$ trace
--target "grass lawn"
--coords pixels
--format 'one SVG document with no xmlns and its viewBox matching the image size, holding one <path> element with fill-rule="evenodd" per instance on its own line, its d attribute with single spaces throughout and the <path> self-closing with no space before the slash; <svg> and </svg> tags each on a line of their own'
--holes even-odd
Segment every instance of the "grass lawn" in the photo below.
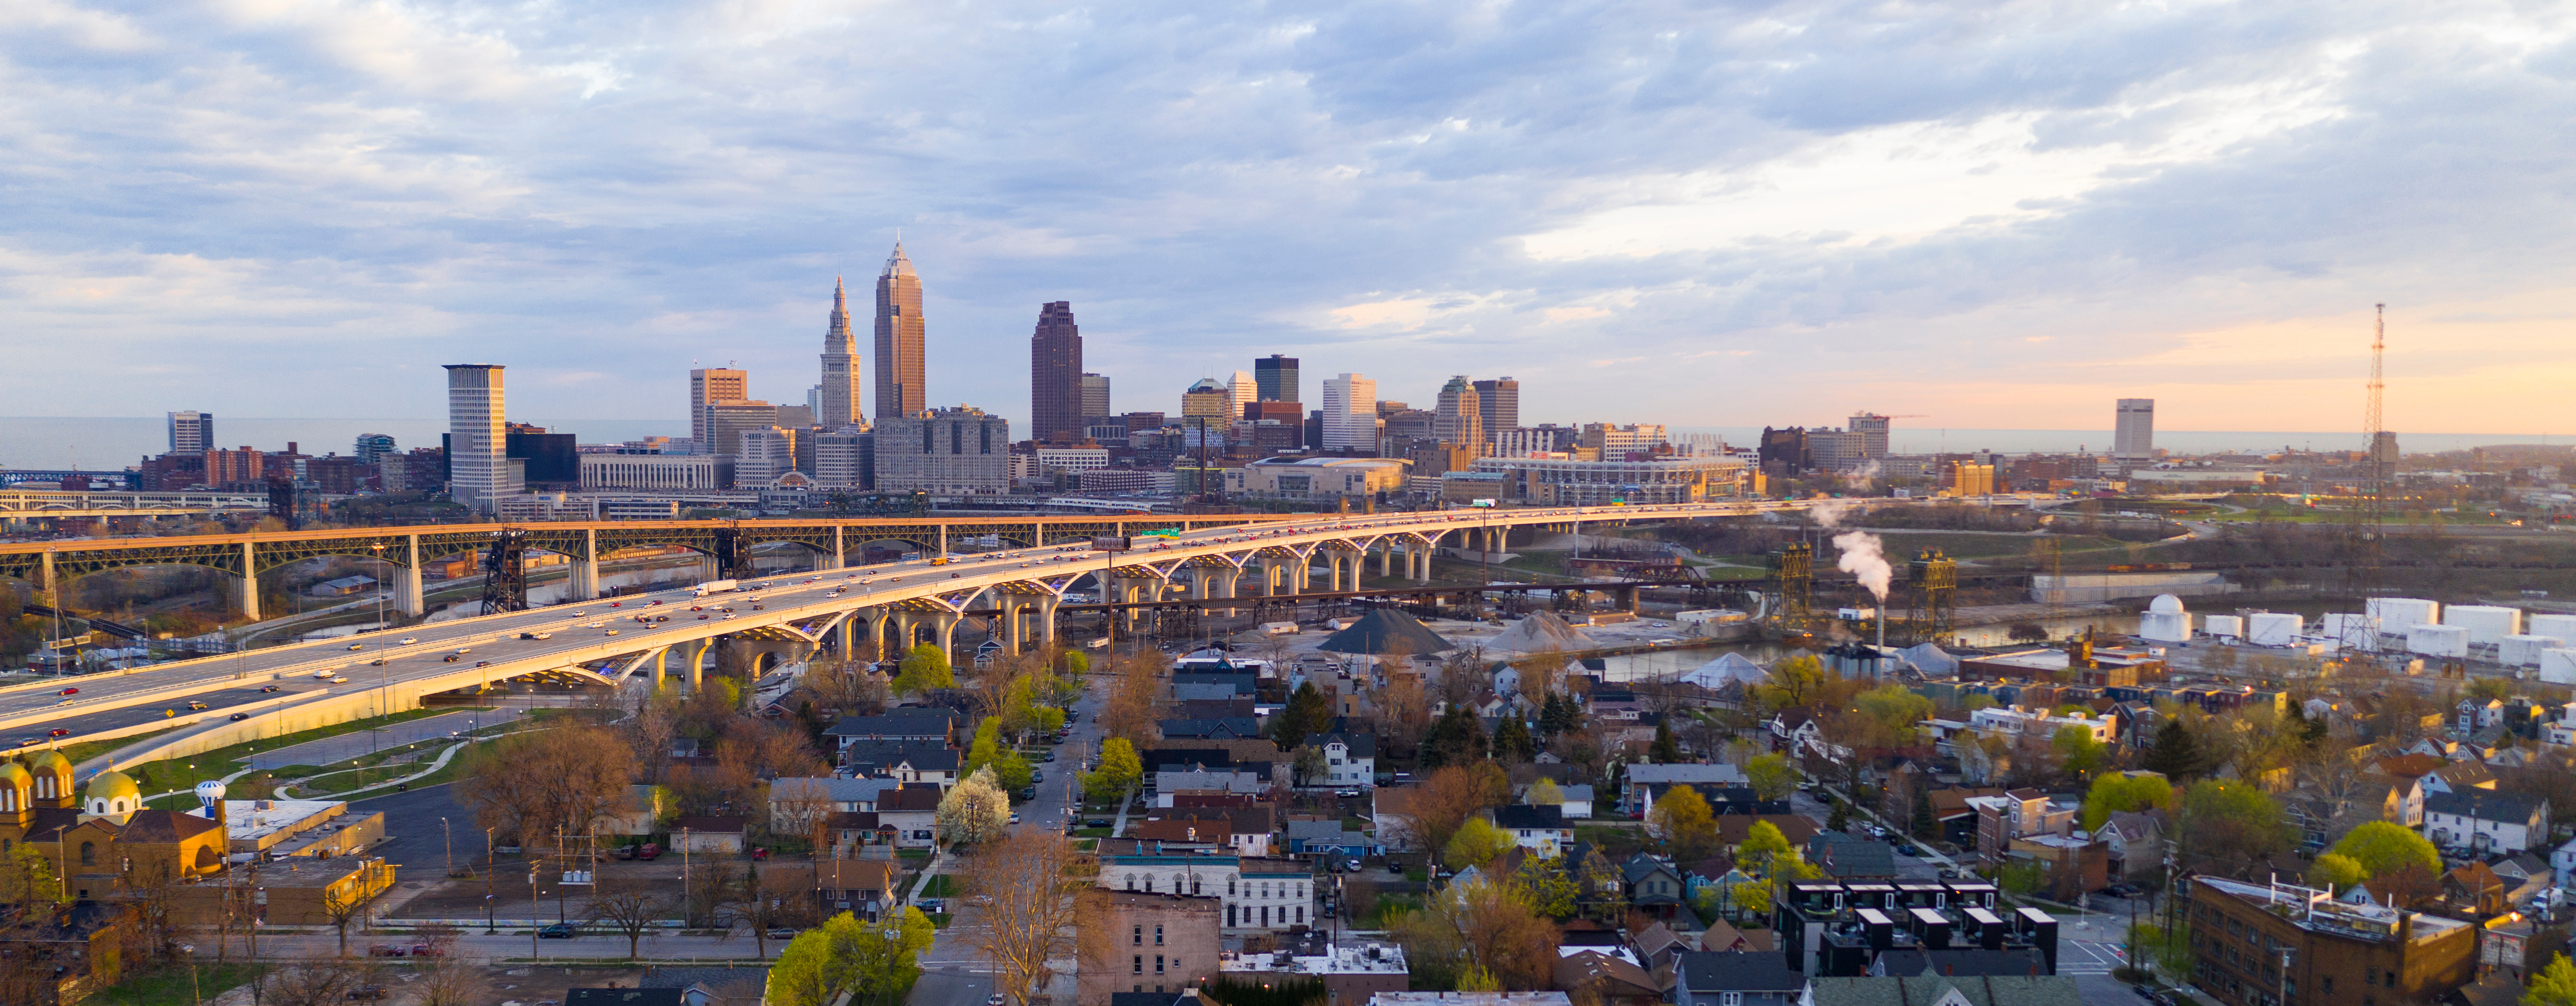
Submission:
<svg viewBox="0 0 2576 1006">
<path fill-rule="evenodd" d="M 920 890 L 921 897 L 949 898 L 959 896 L 959 886 L 952 875 L 944 874 L 933 874 Z"/>
<path fill-rule="evenodd" d="M 187 967 L 167 968 L 127 975 L 120 983 L 102 990 L 87 1002 L 112 1006 L 190 1006 L 248 982 L 255 975 L 252 965 L 237 962 L 218 966 L 210 964 L 198 965 L 193 976 Z"/>
<path fill-rule="evenodd" d="M 898 858 L 906 860 L 926 860 L 930 858 L 930 850 L 924 849 L 899 849 L 896 854 Z"/>
<path fill-rule="evenodd" d="M 1072 836 L 1078 838 L 1102 838 L 1109 837 L 1111 828 L 1081 828 L 1072 832 Z"/>
<path fill-rule="evenodd" d="M 935 928 L 940 929 L 947 928 L 953 917 L 951 913 L 925 913 L 927 918 L 933 923 Z"/>
<path fill-rule="evenodd" d="M 161 789 L 186 790 L 200 779 L 221 777 L 238 770 L 258 750 L 271 750 L 311 740 L 336 736 L 454 711 L 451 707 L 408 711 L 385 717 L 356 721 L 129 768 L 148 793 Z M 341 775 L 298 789 L 305 794 L 329 794 L 419 771 L 419 764 L 378 767 L 401 752 L 397 750 L 367 755 L 342 764 L 365 766 L 365 771 Z M 269 775 L 278 781 L 325 775 L 323 766 L 292 765 L 269 770 Z M 426 786 L 454 780 L 467 758 L 468 752 L 462 752 L 437 774 L 416 784 Z M 487 736 L 536 728 L 534 717 L 484 728 L 481 734 Z M 194 807 L 194 797 L 183 793 L 147 805 L 172 809 Z"/>
</svg>

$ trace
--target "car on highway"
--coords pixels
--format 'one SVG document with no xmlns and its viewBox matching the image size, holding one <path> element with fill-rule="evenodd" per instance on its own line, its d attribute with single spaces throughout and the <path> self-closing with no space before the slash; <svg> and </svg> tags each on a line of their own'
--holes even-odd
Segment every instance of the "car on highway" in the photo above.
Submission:
<svg viewBox="0 0 2576 1006">
<path fill-rule="evenodd" d="M 348 683 L 350 679 L 344 676 L 335 675 L 328 680 L 335 684 L 343 684 Z"/>
<path fill-rule="evenodd" d="M 363 650 L 363 643 L 353 643 L 348 646 L 348 650 L 353 651 Z"/>
<path fill-rule="evenodd" d="M 62 728 L 59 727 L 48 730 L 48 737 L 60 737 L 69 736 L 72 732 L 67 728 Z"/>
<path fill-rule="evenodd" d="M 370 662 L 368 666 L 384 666 L 387 664 L 387 660 L 383 658 L 379 658 Z"/>
<path fill-rule="evenodd" d="M 491 662 L 487 660 L 485 661 L 478 661 L 475 666 L 479 668 L 490 666 Z"/>
<path fill-rule="evenodd" d="M 416 637 L 405 637 L 398 641 L 402 644 L 407 645 L 418 643 L 418 641 Z"/>
<path fill-rule="evenodd" d="M 518 638 L 522 640 L 546 640 L 551 638 L 552 633 L 540 632 L 521 632 Z"/>
<path fill-rule="evenodd" d="M 605 622 L 593 622 L 591 623 L 586 623 L 581 627 L 595 629 L 604 628 Z"/>
<path fill-rule="evenodd" d="M 280 686 L 274 685 L 267 685 L 260 689 L 260 693 L 275 693 L 281 690 Z"/>
<path fill-rule="evenodd" d="M 540 939 L 574 939 L 578 934 L 576 928 L 567 923 L 558 922 L 539 929 L 536 934 Z"/>
<path fill-rule="evenodd" d="M 67 687 L 58 691 L 57 695 L 75 695 L 79 693 L 80 689 L 73 687 Z"/>
<path fill-rule="evenodd" d="M 192 700 L 185 705 L 190 711 L 202 711 L 210 708 L 209 704 L 203 701 L 196 701 Z"/>
<path fill-rule="evenodd" d="M 452 663 L 460 662 L 461 658 L 458 654 L 450 654 L 443 657 L 443 662 Z"/>
</svg>

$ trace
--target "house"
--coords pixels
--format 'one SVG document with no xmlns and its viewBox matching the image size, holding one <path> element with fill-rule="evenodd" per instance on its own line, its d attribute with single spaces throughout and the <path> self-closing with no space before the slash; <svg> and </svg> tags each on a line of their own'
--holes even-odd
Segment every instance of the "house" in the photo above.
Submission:
<svg viewBox="0 0 2576 1006">
<path fill-rule="evenodd" d="M 1892 847 L 1883 842 L 1839 832 L 1826 831 L 1813 836 L 1805 850 L 1806 859 L 1834 879 L 1846 882 L 1894 880 L 1896 873 Z"/>
<path fill-rule="evenodd" d="M 2106 869 L 2115 877 L 2135 877 L 2161 868 L 2165 830 L 2161 815 L 2139 812 L 2112 812 L 2092 836 L 2093 840 L 2103 845 L 2110 860 Z"/>
<path fill-rule="evenodd" d="M 1533 806 L 1524 804 L 1516 804 L 1495 809 L 1492 815 L 1494 824 L 1513 836 L 1516 844 L 1547 857 L 1561 856 L 1573 843 L 1573 827 L 1564 820 L 1561 807 L 1554 805 Z"/>
<path fill-rule="evenodd" d="M 1177 994 L 1218 977 L 1224 955 L 1220 944 L 1217 900 L 1205 897 L 1092 890 L 1079 894 L 1081 919 L 1097 937 L 1080 940 L 1076 1006 L 1170 1006 L 1199 1003 L 1197 997 Z"/>
<path fill-rule="evenodd" d="M 824 736 L 833 739 L 837 747 L 845 749 L 858 741 L 902 741 L 932 743 L 942 746 L 954 746 L 965 717 L 953 710 L 921 707 L 902 707 L 877 716 L 846 716 L 824 731 Z"/>
<path fill-rule="evenodd" d="M 75 1003 L 121 981 L 129 947 L 139 941 L 139 911 L 132 904 L 84 899 L 21 916 L 0 927 L 0 958 L 9 961 L 12 1002 L 39 1003 Z"/>
<path fill-rule="evenodd" d="M 1724 787 L 1740 787 L 1749 785 L 1749 780 L 1739 766 L 1722 763 L 1714 764 L 1681 763 L 1677 764 L 1637 764 L 1626 766 L 1621 779 L 1623 799 L 1637 788 L 1658 784 L 1687 783 L 1704 783 Z"/>
<path fill-rule="evenodd" d="M 1624 891 L 1632 907 L 1662 918 L 1670 918 L 1681 903 L 1684 891 L 1684 880 L 1674 867 L 1651 855 L 1639 852 L 1620 866 Z"/>
<path fill-rule="evenodd" d="M 1376 738 L 1373 734 L 1334 732 L 1318 740 L 1310 738 L 1308 743 L 1318 746 L 1326 760 L 1326 778 L 1319 784 L 1337 787 L 1371 787 L 1375 785 Z"/>
<path fill-rule="evenodd" d="M 1568 992 L 1588 992 L 1592 1000 L 1606 1006 L 1656 1006 L 1664 1001 L 1661 983 L 1640 964 L 1594 950 L 1587 949 L 1560 956 L 1554 972 L 1555 985 Z"/>
<path fill-rule="evenodd" d="M 1973 846 L 1977 838 L 1978 820 L 1977 809 L 1968 802 L 1973 797 L 2002 796 L 2005 790 L 1997 788 L 1951 788 L 1931 791 L 1928 796 L 1942 840 L 1963 847 Z"/>
<path fill-rule="evenodd" d="M 1153 842 L 1172 854 L 1184 854 L 1232 849 L 1232 825 L 1221 818 L 1204 819 L 1190 817 L 1186 818 L 1151 819 L 1133 824 L 1127 833 L 1128 837 Z"/>
<path fill-rule="evenodd" d="M 744 851 L 746 818 L 738 815 L 694 815 L 677 818 L 669 829 L 673 849 L 696 853 L 737 854 Z"/>
<path fill-rule="evenodd" d="M 2445 873 L 2440 880 L 2443 902 L 2457 912 L 2481 918 L 2503 913 L 2508 907 L 2506 882 L 2484 863 L 2472 861 Z"/>
<path fill-rule="evenodd" d="M 772 817 L 795 812 L 805 803 L 819 801 L 828 803 L 831 811 L 853 813 L 876 811 L 880 794 L 902 788 L 904 780 L 884 777 L 783 777 L 772 781 L 769 791 Z"/>
<path fill-rule="evenodd" d="M 683 989 L 676 988 L 649 989 L 605 987 L 579 987 L 567 989 L 564 1001 L 565 1006 L 686 1006 Z"/>
<path fill-rule="evenodd" d="M 1257 720 L 1250 717 L 1226 717 L 1211 719 L 1166 719 L 1158 722 L 1163 738 L 1172 740 L 1193 739 L 1251 739 L 1263 736 Z"/>
<path fill-rule="evenodd" d="M 1270 789 L 1266 772 L 1237 771 L 1217 769 L 1196 771 L 1165 771 L 1149 773 L 1148 778 L 1153 782 L 1151 807 L 1172 807 L 1181 793 L 1210 792 L 1257 795 Z"/>
<path fill-rule="evenodd" d="M 2515 794 L 2483 790 L 2469 790 L 2427 797 L 2421 832 L 2438 847 L 2450 850 L 2466 850 L 2475 855 L 2525 852 L 2547 836 L 2548 801 Z"/>
<path fill-rule="evenodd" d="M 1177 820 L 1200 821 L 1227 826 L 1230 834 L 1227 846 L 1238 855 L 1264 857 L 1273 855 L 1276 810 L 1268 805 L 1249 806 L 1199 807 L 1176 806 L 1168 811 L 1160 810 L 1150 811 L 1148 820 Z M 1331 822 L 1338 828 L 1339 821 Z"/>
<path fill-rule="evenodd" d="M 2550 864 L 2558 879 L 2559 886 L 2576 887 L 2576 839 L 2572 839 L 2558 847 L 2551 853 Z"/>
<path fill-rule="evenodd" d="M 776 863 L 763 869 L 760 876 L 762 889 L 780 898 L 819 899 L 830 913 L 849 911 L 862 921 L 875 922 L 897 908 L 901 897 L 901 870 L 897 860 L 826 858 L 798 864 L 792 862 Z"/>
<path fill-rule="evenodd" d="M 1671 1001 L 1676 1006 L 1792 1006 L 1801 1001 L 1809 982 L 1806 976 L 1791 968 L 1781 954 L 1731 951 L 1688 952 L 1680 955 Z"/>
<path fill-rule="evenodd" d="M 845 743 L 837 753 L 841 773 L 849 776 L 889 779 L 902 783 L 935 783 L 942 786 L 954 785 L 959 779 L 963 756 L 958 750 L 934 742 L 862 739 Z"/>
<path fill-rule="evenodd" d="M 2073 977 L 2024 975 L 1963 977 L 1922 976 L 1912 977 L 1825 977 L 1811 980 L 1797 1006 L 2087 1006 Z"/>
<path fill-rule="evenodd" d="M 1929 976 L 1964 978 L 1990 976 L 2029 976 L 2046 974 L 2049 968 L 2045 953 L 2034 947 L 2001 949 L 1965 948 L 1941 949 L 1906 948 L 1883 952 L 1871 961 L 1869 975 L 1876 977 L 1906 977 Z"/>
<path fill-rule="evenodd" d="M 1714 815 L 1747 814 L 1787 814 L 1791 812 L 1788 799 L 1761 800 L 1755 790 L 1748 787 L 1729 787 L 1711 783 L 1653 783 L 1632 787 L 1622 802 L 1632 819 L 1645 819 L 1652 813 L 1654 801 L 1675 786 L 1686 786 L 1698 793 Z"/>
<path fill-rule="evenodd" d="M 933 783 L 907 784 L 900 789 L 880 794 L 876 814 L 881 826 L 893 828 L 895 835 L 895 845 L 904 848 L 921 848 L 933 845 L 936 828 L 936 813 L 942 794 L 942 789 Z"/>
<path fill-rule="evenodd" d="M 1353 859 L 1383 854 L 1384 847 L 1365 833 L 1344 830 L 1340 820 L 1306 820 L 1287 822 L 1287 852 L 1292 855 L 1307 855 Z"/>
<path fill-rule="evenodd" d="M 1803 848 L 1813 837 L 1821 832 L 1821 827 L 1813 818 L 1800 814 L 1757 814 L 1753 815 L 1730 815 L 1714 818 L 1720 844 L 1731 847 L 1741 844 L 1747 839 L 1754 824 L 1764 822 L 1772 824 L 1794 848 Z"/>
</svg>

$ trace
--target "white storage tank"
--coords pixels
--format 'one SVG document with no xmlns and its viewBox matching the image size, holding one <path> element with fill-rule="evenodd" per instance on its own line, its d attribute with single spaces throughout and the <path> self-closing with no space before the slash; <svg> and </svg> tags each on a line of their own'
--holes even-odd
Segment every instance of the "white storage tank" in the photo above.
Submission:
<svg viewBox="0 0 2576 1006">
<path fill-rule="evenodd" d="M 2373 598 L 2366 601 L 2365 613 L 2375 617 L 2384 631 L 2416 625 L 2441 623 L 2440 606 L 2436 601 L 2410 598 Z"/>
<path fill-rule="evenodd" d="M 2323 616 L 2321 635 L 2343 649 L 2365 652 L 2376 652 L 2379 648 L 2379 624 L 2370 615 L 2345 613 L 2328 613 Z"/>
<path fill-rule="evenodd" d="M 2560 614 L 2532 614 L 2527 619 L 2525 632 L 2535 635 L 2553 636 L 2565 639 L 2576 639 L 2576 615 Z"/>
<path fill-rule="evenodd" d="M 2558 637 L 2529 634 L 2518 634 L 2504 637 L 2500 645 L 2500 662 L 2507 666 L 2520 667 L 2539 666 L 2544 650 L 2563 648 L 2567 645 L 2565 640 Z"/>
<path fill-rule="evenodd" d="M 2247 616 L 2244 640 L 2252 645 L 2271 646 L 2288 646 L 2297 642 L 2303 626 L 2303 618 L 2295 613 L 2258 612 Z"/>
<path fill-rule="evenodd" d="M 2576 684 L 2576 649 L 2559 648 L 2544 650 L 2541 658 L 2539 676 L 2542 681 L 2561 684 Z"/>
<path fill-rule="evenodd" d="M 2234 615 L 2209 615 L 2204 618 L 2204 631 L 2210 635 L 2221 637 L 2242 638 L 2244 631 L 2242 617 Z"/>
<path fill-rule="evenodd" d="M 2188 643 L 2191 637 L 2190 617 L 2182 601 L 2174 595 L 2162 594 L 2153 599 L 2147 612 L 2142 615 L 2138 636 L 2152 641 L 2172 643 Z"/>
<path fill-rule="evenodd" d="M 2410 627 L 2408 634 L 2408 649 L 2413 653 L 2429 657 L 2466 658 L 2470 631 L 2463 627 L 2432 624 L 2419 624 Z"/>
<path fill-rule="evenodd" d="M 2522 613 L 2519 609 L 2496 606 L 2468 605 L 2453 605 L 2443 612 L 2442 624 L 2469 629 L 2471 643 L 2483 645 L 2500 645 L 2504 637 L 2522 633 Z"/>
</svg>

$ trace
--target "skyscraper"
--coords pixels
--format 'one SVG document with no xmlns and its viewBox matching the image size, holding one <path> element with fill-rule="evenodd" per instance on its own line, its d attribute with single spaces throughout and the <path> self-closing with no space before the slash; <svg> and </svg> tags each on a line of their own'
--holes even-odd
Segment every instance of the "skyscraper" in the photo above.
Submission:
<svg viewBox="0 0 2576 1006">
<path fill-rule="evenodd" d="M 1187 388 L 1182 396 L 1179 414 L 1184 420 L 1204 418 L 1214 421 L 1220 429 L 1240 415 L 1240 409 L 1231 405 L 1231 396 L 1227 389 L 1213 378 L 1202 378 Z"/>
<path fill-rule="evenodd" d="M 452 499 L 468 508 L 486 512 L 495 511 L 499 497 L 515 494 L 517 487 L 508 484 L 503 367 L 497 364 L 447 365 L 450 412 L 449 457 Z"/>
<path fill-rule="evenodd" d="M 1254 364 L 1258 401 L 1301 402 L 1299 359 L 1272 353 L 1270 357 L 1255 359 Z"/>
<path fill-rule="evenodd" d="M 1452 377 L 1440 390 L 1435 415 L 1434 436 L 1441 442 L 1464 447 L 1479 447 L 1483 441 L 1481 408 L 1477 391 L 1463 374 Z"/>
<path fill-rule="evenodd" d="M 390 435 L 378 433 L 361 433 L 354 439 L 353 454 L 362 464 L 376 464 L 384 456 L 393 454 L 397 452 L 396 438 Z"/>
<path fill-rule="evenodd" d="M 1862 458 L 1870 460 L 1882 459 L 1888 456 L 1890 437 L 1891 417 L 1870 413 L 1863 413 L 1849 417 L 1848 427 L 1849 431 L 1862 437 Z"/>
<path fill-rule="evenodd" d="M 1229 420 L 1242 418 L 1245 414 L 1244 406 L 1260 400 L 1257 382 L 1251 373 L 1239 370 L 1232 373 L 1226 385 L 1229 398 L 1228 416 Z"/>
<path fill-rule="evenodd" d="M 1111 382 L 1108 376 L 1095 373 L 1083 373 L 1081 377 L 1081 416 L 1086 427 L 1096 424 L 1101 420 L 1112 416 Z"/>
<path fill-rule="evenodd" d="M 1084 435 L 1082 388 L 1082 347 L 1079 331 L 1068 302 L 1050 302 L 1043 305 L 1030 344 L 1032 404 L 1030 438 L 1041 443 L 1064 437 L 1079 441 Z"/>
<path fill-rule="evenodd" d="M 913 416 L 927 408 L 924 386 L 926 327 L 922 312 L 922 289 L 918 276 L 898 240 L 877 282 L 875 332 L 877 418 Z"/>
<path fill-rule="evenodd" d="M 1323 386 L 1321 447 L 1325 450 L 1360 450 L 1375 451 L 1378 445 L 1377 427 L 1376 388 L 1375 381 L 1357 373 L 1344 373 L 1326 381 Z"/>
<path fill-rule="evenodd" d="M 1474 381 L 1473 385 L 1477 393 L 1481 424 L 1486 437 L 1491 438 L 1520 426 L 1518 399 L 1519 385 L 1514 377 L 1505 376 L 1497 379 Z"/>
<path fill-rule="evenodd" d="M 816 424 L 833 431 L 861 422 L 859 379 L 860 357 L 846 302 L 844 283 L 836 276 L 833 308 L 830 315 L 821 360 L 821 387 L 813 405 Z"/>
<path fill-rule="evenodd" d="M 707 406 L 719 403 L 740 401 L 747 398 L 747 371 L 719 368 L 704 368 L 690 370 L 689 413 L 694 454 L 718 454 L 712 447 L 713 441 L 706 425 Z"/>
<path fill-rule="evenodd" d="M 212 414 L 193 411 L 169 412 L 169 452 L 184 454 L 200 454 L 213 448 Z"/>
<path fill-rule="evenodd" d="M 2115 465 L 2124 470 L 2131 467 L 2144 467 L 2153 463 L 2153 437 L 2154 399 L 2118 399 L 2116 407 L 2116 424 L 2112 455 Z"/>
</svg>

